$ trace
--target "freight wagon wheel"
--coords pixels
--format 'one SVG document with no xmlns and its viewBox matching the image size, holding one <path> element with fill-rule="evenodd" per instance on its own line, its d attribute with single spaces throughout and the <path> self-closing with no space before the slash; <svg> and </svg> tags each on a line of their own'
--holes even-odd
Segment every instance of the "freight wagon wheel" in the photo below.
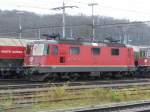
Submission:
<svg viewBox="0 0 150 112">
<path fill-rule="evenodd" d="M 3 76 L 7 76 L 11 75 L 10 71 L 1 71 L 1 75 Z"/>
</svg>

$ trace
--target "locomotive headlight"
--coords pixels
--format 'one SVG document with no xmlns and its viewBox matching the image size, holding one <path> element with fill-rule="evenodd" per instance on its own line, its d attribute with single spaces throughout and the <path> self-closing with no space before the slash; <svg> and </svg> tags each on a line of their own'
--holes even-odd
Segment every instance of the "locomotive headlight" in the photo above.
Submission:
<svg viewBox="0 0 150 112">
<path fill-rule="evenodd" d="M 146 59 L 143 61 L 146 63 L 149 61 Z"/>
<path fill-rule="evenodd" d="M 29 63 L 32 63 L 34 59 L 32 58 L 34 57 L 30 57 L 29 59 Z"/>
</svg>

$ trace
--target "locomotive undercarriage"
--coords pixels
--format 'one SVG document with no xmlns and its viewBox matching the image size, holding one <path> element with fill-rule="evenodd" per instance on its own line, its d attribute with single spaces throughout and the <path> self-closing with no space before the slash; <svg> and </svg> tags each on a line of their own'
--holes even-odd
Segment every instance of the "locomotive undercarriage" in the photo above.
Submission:
<svg viewBox="0 0 150 112">
<path fill-rule="evenodd" d="M 32 81 L 43 81 L 47 80 L 50 81 L 54 81 L 58 80 L 57 81 L 61 80 L 62 81 L 66 80 L 71 81 L 75 81 L 79 79 L 88 80 L 103 79 L 117 79 L 126 78 L 133 77 L 134 75 L 132 71 L 132 73 L 130 72 L 107 72 L 109 73 L 103 72 L 97 72 L 95 76 L 95 73 L 93 77 L 92 73 L 93 75 L 93 72 L 68 72 L 70 73 L 66 72 L 68 73 L 62 72 L 64 73 L 48 73 L 38 74 L 40 73 L 28 74 L 29 75 L 25 74 L 23 75 L 25 79 Z"/>
<path fill-rule="evenodd" d="M 134 67 L 132 70 L 128 71 L 126 70 L 128 69 L 121 69 L 126 71 L 95 71 L 97 72 L 89 71 L 85 71 L 79 72 L 82 70 L 78 71 L 67 71 L 66 69 L 62 69 L 65 71 L 59 71 L 59 69 L 54 70 L 56 71 L 49 69 L 51 68 L 43 68 L 45 69 L 39 68 L 23 68 L 19 67 L 9 68 L 5 67 L 0 69 L 0 74 L 1 78 L 5 78 L 16 77 L 14 78 L 23 77 L 25 79 L 32 81 L 43 81 L 47 80 L 51 81 L 62 80 L 74 81 L 80 79 L 86 80 L 99 79 L 111 79 L 127 77 L 135 76 L 135 74 L 137 75 L 137 72 L 134 71 Z M 150 74 L 150 68 L 139 68 L 138 71 L 139 72 L 138 74 L 144 74 L 145 72 L 145 71 Z M 68 72 L 63 72 L 66 71 Z M 143 70 L 140 70 L 141 69 Z"/>
<path fill-rule="evenodd" d="M 84 68 L 84 69 L 81 70 L 81 68 L 76 71 L 71 71 L 73 68 L 71 70 L 69 69 L 62 68 L 60 69 L 61 68 L 56 69 L 58 68 L 53 69 L 48 67 L 46 68 L 38 68 L 32 67 L 34 68 L 25 68 L 24 73 L 24 75 L 23 75 L 27 80 L 36 81 L 41 81 L 48 80 L 52 81 L 59 80 L 65 80 L 74 81 L 80 79 L 85 79 L 83 80 L 90 79 L 95 79 L 112 78 L 118 78 L 132 76 L 134 73 L 135 68 L 133 68 L 129 70 L 128 68 L 123 68 L 119 70 L 123 70 L 121 71 L 120 71 L 116 69 L 117 70 L 116 72 L 113 68 L 113 71 L 110 71 L 110 67 L 109 69 L 108 67 L 109 71 L 98 71 L 100 70 L 96 68 L 96 69 L 93 73 L 93 67 L 92 69 L 91 67 L 91 71 L 87 71 L 90 70 L 88 67 L 88 70 Z M 75 70 L 77 68 L 73 69 Z"/>
<path fill-rule="evenodd" d="M 150 77 L 150 67 L 148 66 L 139 66 L 137 67 L 136 76 L 139 77 L 144 77 L 142 78 L 146 77 Z"/>
</svg>

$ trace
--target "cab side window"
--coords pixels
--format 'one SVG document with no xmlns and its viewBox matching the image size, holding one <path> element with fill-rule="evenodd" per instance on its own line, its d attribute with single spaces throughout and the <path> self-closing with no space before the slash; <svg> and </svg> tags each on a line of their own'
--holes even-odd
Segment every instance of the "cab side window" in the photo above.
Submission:
<svg viewBox="0 0 150 112">
<path fill-rule="evenodd" d="M 54 56 L 58 55 L 58 47 L 57 46 L 53 46 L 52 49 L 52 53 Z"/>
<path fill-rule="evenodd" d="M 27 45 L 26 52 L 26 54 L 30 54 L 31 52 L 31 45 Z"/>
<path fill-rule="evenodd" d="M 150 55 L 150 50 L 147 50 L 147 56 L 149 59 Z"/>
<path fill-rule="evenodd" d="M 48 44 L 45 44 L 44 46 L 43 55 L 48 55 L 49 53 L 49 48 Z"/>
<path fill-rule="evenodd" d="M 69 49 L 70 55 L 79 55 L 80 54 L 80 50 L 79 47 L 70 47 L 70 51 Z"/>
<path fill-rule="evenodd" d="M 91 51 L 92 55 L 99 55 L 100 53 L 100 48 L 91 48 Z"/>
<path fill-rule="evenodd" d="M 111 55 L 114 56 L 119 56 L 119 49 L 117 48 L 112 48 L 111 51 Z"/>
</svg>

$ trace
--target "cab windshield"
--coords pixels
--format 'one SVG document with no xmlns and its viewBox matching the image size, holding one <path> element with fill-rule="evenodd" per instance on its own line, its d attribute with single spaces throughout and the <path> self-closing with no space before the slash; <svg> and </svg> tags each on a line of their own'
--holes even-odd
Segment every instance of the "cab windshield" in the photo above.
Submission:
<svg viewBox="0 0 150 112">
<path fill-rule="evenodd" d="M 32 55 L 37 56 L 48 55 L 49 53 L 49 48 L 47 44 L 34 44 L 33 46 Z"/>
<path fill-rule="evenodd" d="M 32 50 L 31 45 L 27 45 L 26 52 L 26 54 L 29 54 L 27 55 L 31 54 L 31 48 Z"/>
</svg>

